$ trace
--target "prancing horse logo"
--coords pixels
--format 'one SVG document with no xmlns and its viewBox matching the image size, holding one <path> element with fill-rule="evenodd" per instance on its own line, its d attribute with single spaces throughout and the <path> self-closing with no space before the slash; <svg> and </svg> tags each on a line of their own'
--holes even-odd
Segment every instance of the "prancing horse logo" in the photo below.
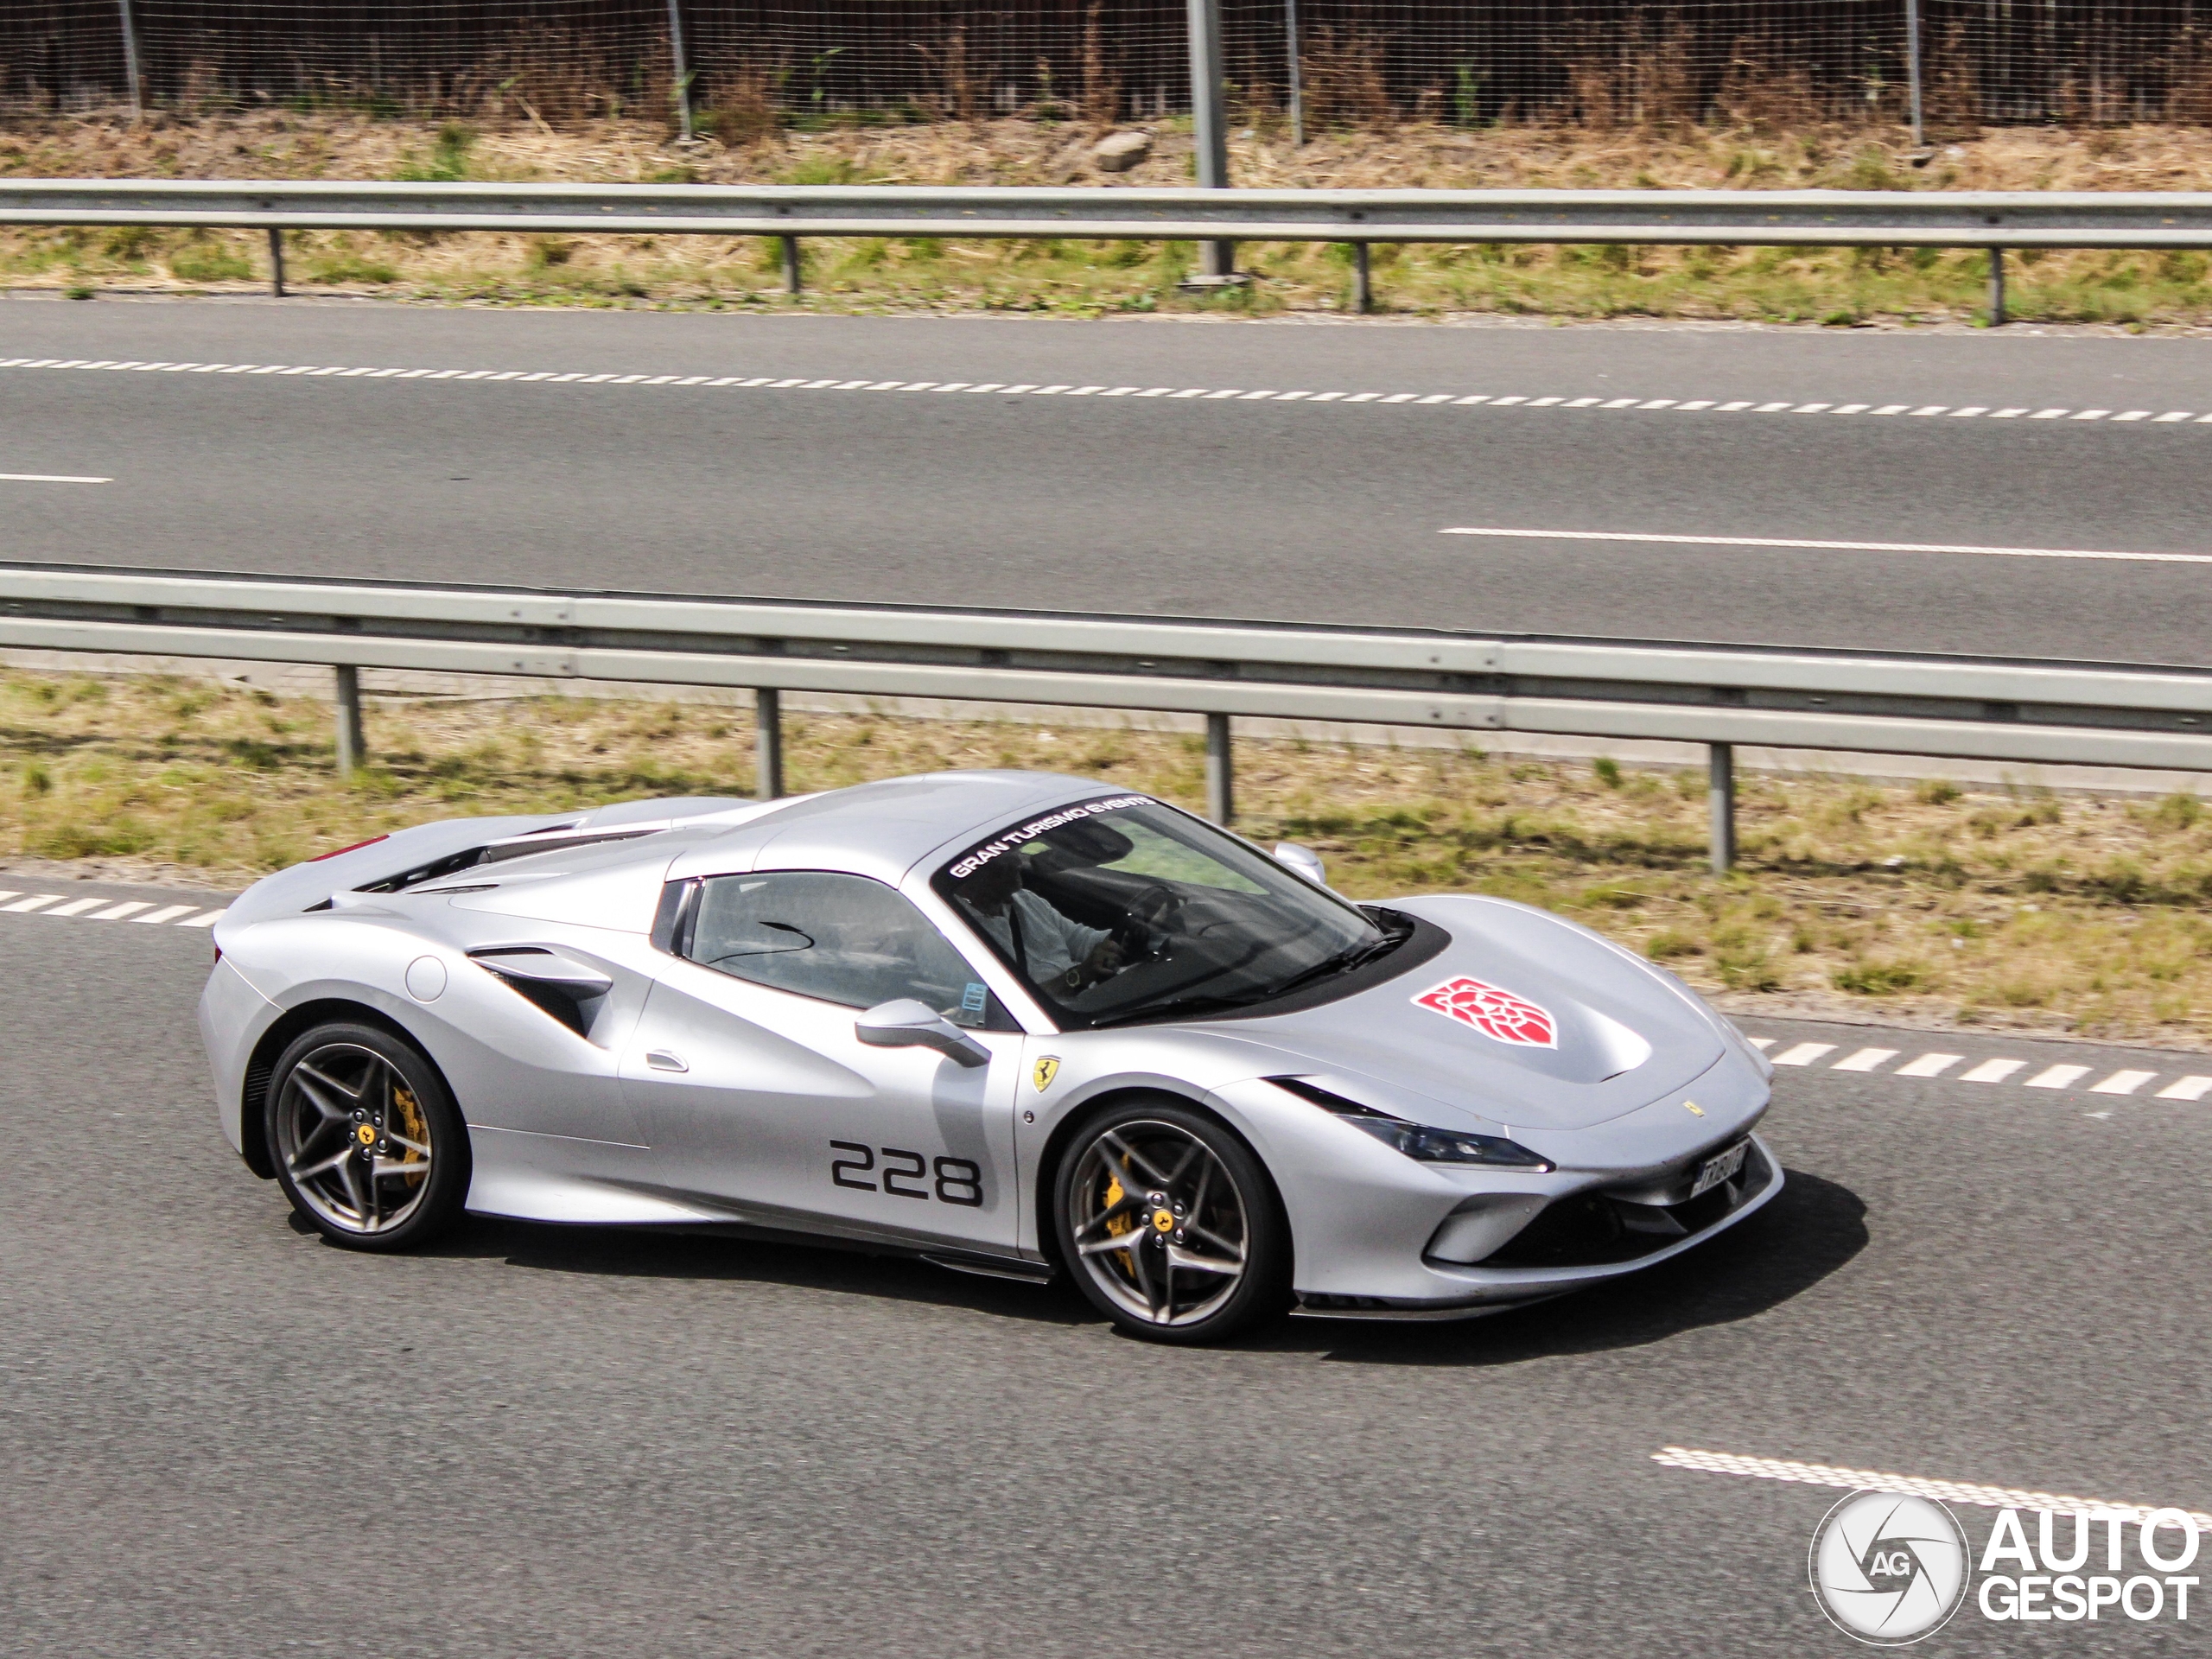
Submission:
<svg viewBox="0 0 2212 1659">
<path fill-rule="evenodd" d="M 1035 1061 L 1033 1076 L 1036 1089 L 1040 1092 L 1046 1090 L 1052 1082 L 1060 1066 L 1059 1058 L 1052 1057 L 1043 1057 Z"/>
</svg>

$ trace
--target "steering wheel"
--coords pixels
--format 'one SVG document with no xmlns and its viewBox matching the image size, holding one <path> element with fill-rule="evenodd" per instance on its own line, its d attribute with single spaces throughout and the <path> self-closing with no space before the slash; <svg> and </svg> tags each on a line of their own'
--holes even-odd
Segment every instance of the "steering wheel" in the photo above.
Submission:
<svg viewBox="0 0 2212 1659">
<path fill-rule="evenodd" d="M 1156 960 L 1172 942 L 1169 929 L 1178 922 L 1186 903 L 1183 896 L 1165 885 L 1156 883 L 1138 893 L 1128 905 L 1127 917 L 1112 935 L 1133 959 Z"/>
</svg>

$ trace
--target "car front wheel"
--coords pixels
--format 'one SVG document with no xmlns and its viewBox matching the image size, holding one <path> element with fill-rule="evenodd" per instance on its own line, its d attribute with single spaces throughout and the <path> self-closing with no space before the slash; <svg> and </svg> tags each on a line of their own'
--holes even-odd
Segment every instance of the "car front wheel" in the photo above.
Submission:
<svg viewBox="0 0 2212 1659">
<path fill-rule="evenodd" d="M 384 1029 L 365 1024 L 331 1023 L 307 1031 L 286 1049 L 273 1071 L 266 1103 L 268 1139 L 279 1182 L 297 1212 L 334 1243 L 359 1250 L 395 1251 L 416 1247 L 448 1226 L 460 1212 L 468 1187 L 468 1151 L 461 1121 L 435 1069 L 420 1050 Z"/>
<path fill-rule="evenodd" d="M 1088 1298 L 1121 1328 L 1147 1339 L 1186 1344 L 1221 1340 L 1286 1306 L 1290 1271 L 1290 1240 L 1272 1184 L 1252 1152 L 1216 1119 L 1180 1103 L 1162 1099 L 1128 1103 L 1084 1125 L 1060 1165 L 1055 1185 L 1054 1213 L 1061 1257 Z"/>
</svg>

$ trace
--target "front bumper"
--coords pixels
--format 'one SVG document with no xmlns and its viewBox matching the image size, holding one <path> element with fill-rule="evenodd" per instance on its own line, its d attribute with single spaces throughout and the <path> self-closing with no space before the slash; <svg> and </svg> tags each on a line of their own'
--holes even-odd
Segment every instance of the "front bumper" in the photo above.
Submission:
<svg viewBox="0 0 2212 1659">
<path fill-rule="evenodd" d="M 1769 1147 L 1754 1133 L 1742 1170 L 1733 1180 L 1668 1212 L 1689 1229 L 1678 1236 L 1601 1230 L 1581 1224 L 1583 1215 L 1603 1213 L 1583 1207 L 1606 1203 L 1603 1190 L 1586 1189 L 1548 1204 L 1491 1256 L 1475 1265 L 1460 1265 L 1423 1255 L 1419 1265 L 1419 1283 L 1393 1287 L 1418 1294 L 1375 1294 L 1300 1290 L 1295 1311 L 1300 1314 L 1363 1319 L 1455 1319 L 1499 1313 L 1642 1271 L 1688 1250 L 1733 1226 L 1771 1200 L 1785 1185 L 1783 1170 Z"/>
</svg>

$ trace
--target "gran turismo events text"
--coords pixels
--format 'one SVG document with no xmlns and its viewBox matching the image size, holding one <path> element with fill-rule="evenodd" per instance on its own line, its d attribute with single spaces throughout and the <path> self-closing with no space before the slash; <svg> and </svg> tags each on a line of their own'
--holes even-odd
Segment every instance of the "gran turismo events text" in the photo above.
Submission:
<svg viewBox="0 0 2212 1659">
<path fill-rule="evenodd" d="M 2200 1540 L 2196 1520 L 2186 1511 L 2172 1508 L 2147 1511 L 2035 1512 L 2036 1548 L 2032 1551 L 2018 1510 L 2000 1510 L 1980 1561 L 1979 1602 L 1983 1615 L 1993 1620 L 2073 1622 L 2111 1614 L 2139 1622 L 2190 1618 L 2190 1592 L 2199 1585 L 2198 1576 L 2183 1574 L 2196 1562 Z M 2132 1541 L 2144 1571 L 2130 1572 L 2126 1546 Z"/>
</svg>

